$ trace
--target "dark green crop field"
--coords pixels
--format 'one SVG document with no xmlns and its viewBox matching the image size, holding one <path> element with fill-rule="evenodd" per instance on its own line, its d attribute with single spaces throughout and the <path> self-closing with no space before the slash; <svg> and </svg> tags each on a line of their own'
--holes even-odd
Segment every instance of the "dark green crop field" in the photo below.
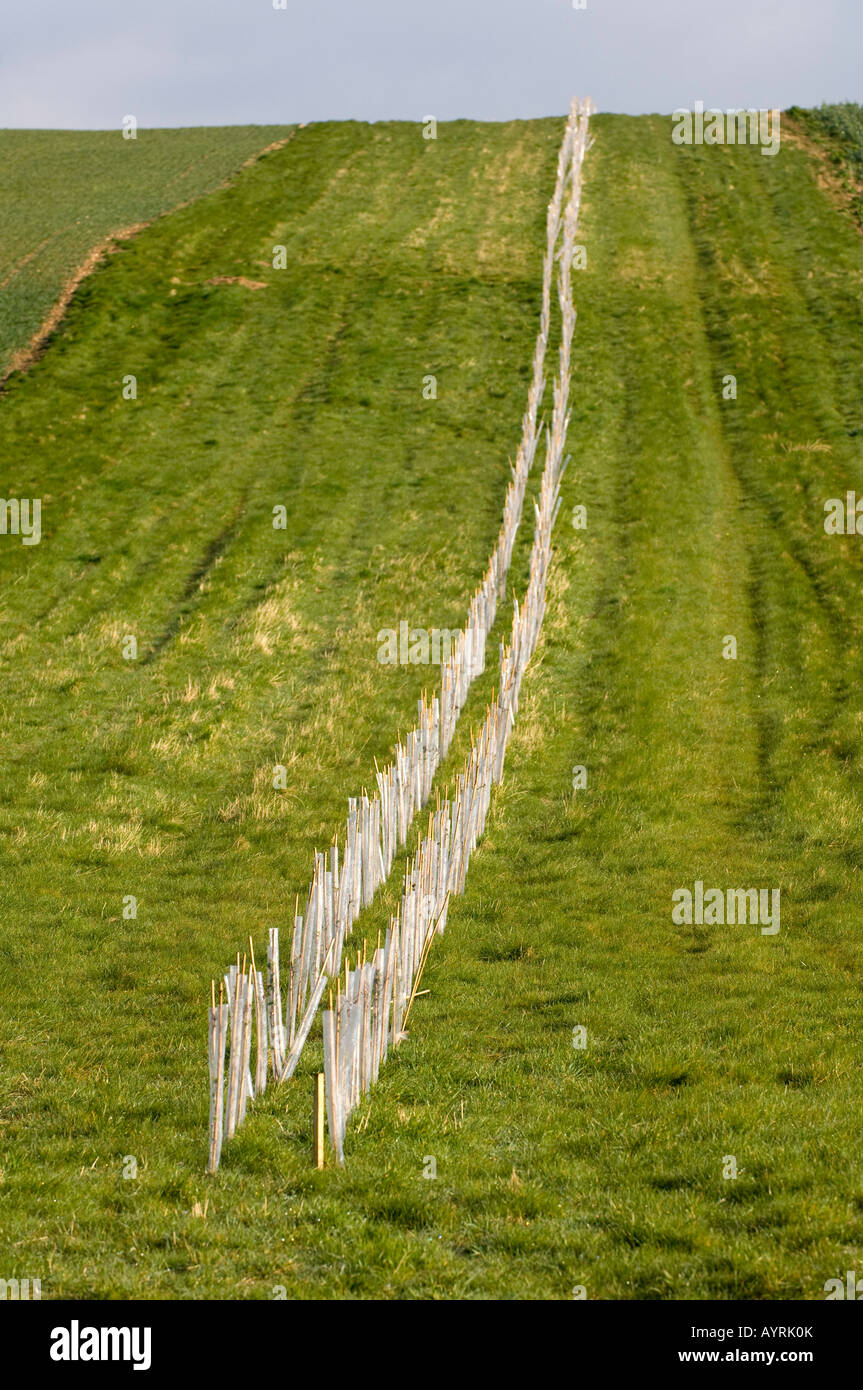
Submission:
<svg viewBox="0 0 863 1390">
<path fill-rule="evenodd" d="M 767 159 L 756 148 L 673 146 L 668 118 L 597 116 L 585 168 L 569 452 L 546 618 L 484 838 L 426 969 L 408 1033 L 349 1127 L 345 1169 L 310 1165 L 311 1078 L 322 1057 L 317 1030 L 294 1081 L 256 1101 L 214 1179 L 206 1176 L 208 988 L 247 938 L 287 924 L 312 865 L 412 715 L 435 670 L 377 664 L 378 628 L 460 625 L 497 534 L 538 323 L 545 216 L 564 121 L 441 124 L 434 142 L 408 124 L 308 126 L 222 187 L 128 239 L 82 286 L 47 354 L 0 396 L 0 493 L 43 500 L 40 544 L 0 535 L 0 1235 L 5 1277 L 42 1278 L 42 1298 L 423 1298 L 814 1299 L 863 1259 L 862 1106 L 863 538 L 824 532 L 824 502 L 863 489 L 863 237 L 824 182 L 819 154 L 798 138 Z M 673 921 L 672 894 L 695 886 L 780 891 L 780 928 Z M 494 642 L 487 672 L 472 692 L 440 787 L 460 761 L 495 677 Z M 400 870 L 357 926 L 371 942 L 399 890 Z M 530 533 L 525 520 L 509 582 L 521 592 Z M 275 763 L 289 768 L 287 791 L 272 789 Z"/>
<path fill-rule="evenodd" d="M 0 377 L 38 331 L 68 281 L 107 237 L 153 218 L 216 187 L 267 146 L 288 138 L 290 127 L 251 126 L 178 130 L 138 130 L 134 139 L 124 139 L 122 132 L 0 131 L 0 159 L 4 173 L 0 186 Z"/>
</svg>

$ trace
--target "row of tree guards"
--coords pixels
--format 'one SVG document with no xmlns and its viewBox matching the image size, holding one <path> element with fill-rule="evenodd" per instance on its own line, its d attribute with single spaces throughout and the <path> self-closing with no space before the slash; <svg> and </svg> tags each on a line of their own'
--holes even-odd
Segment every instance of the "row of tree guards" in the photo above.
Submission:
<svg viewBox="0 0 863 1390">
<path fill-rule="evenodd" d="M 377 794 L 350 800 L 342 853 L 335 842 L 326 856 L 318 852 L 303 914 L 295 913 L 283 981 L 279 928 L 269 929 L 266 974 L 256 966 L 251 939 L 248 954 L 233 963 L 217 989 L 212 983 L 209 1016 L 210 1134 L 208 1171 L 218 1169 L 223 1145 L 243 1122 L 249 1101 L 273 1080 L 281 1083 L 292 1077 L 326 991 L 330 1006 L 323 1012 L 324 1071 L 315 1081 L 314 1143 L 316 1164 L 324 1164 L 323 1111 L 337 1159 L 343 1163 L 346 1126 L 352 1110 L 376 1079 L 389 1048 L 400 1043 L 432 942 L 444 930 L 450 897 L 463 892 L 469 859 L 484 829 L 493 784 L 501 780 L 507 739 L 517 713 L 520 684 L 541 632 L 569 414 L 570 357 L 575 321 L 571 282 L 591 101 L 573 101 L 559 155 L 555 188 L 548 212 L 540 323 L 521 441 L 506 496 L 502 528 L 482 582 L 471 601 L 467 622 L 442 668 L 439 694 L 419 701 L 417 726 L 397 745 L 394 758 L 383 770 L 376 769 Z M 472 681 L 485 669 L 485 646 L 505 585 L 539 435 L 538 412 L 544 391 L 555 257 L 562 328 L 551 425 L 546 432 L 546 455 L 535 519 L 528 588 L 521 605 L 515 600 L 510 641 L 500 647 L 499 687 L 453 791 L 429 817 L 427 831 L 405 868 L 400 909 L 369 959 L 364 949 L 353 970 L 342 961 L 345 943 L 358 916 L 390 874 L 395 854 L 405 843 L 415 817 L 430 800 L 435 772 L 448 750 Z"/>
</svg>

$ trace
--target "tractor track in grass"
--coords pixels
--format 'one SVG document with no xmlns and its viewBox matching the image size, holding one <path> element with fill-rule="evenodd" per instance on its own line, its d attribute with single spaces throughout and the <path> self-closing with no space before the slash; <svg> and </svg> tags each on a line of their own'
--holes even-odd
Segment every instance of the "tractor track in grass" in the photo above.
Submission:
<svg viewBox="0 0 863 1390">
<path fill-rule="evenodd" d="M 799 515 L 790 522 L 788 512 L 796 506 L 794 496 L 766 484 L 754 458 L 752 432 L 743 407 L 744 425 L 721 409 L 725 455 L 735 476 L 740 498 L 740 526 L 748 536 L 747 581 L 755 643 L 756 686 L 767 687 L 778 676 L 769 645 L 768 592 L 778 565 L 791 563 L 817 613 L 819 634 L 824 646 L 822 662 L 831 673 L 831 686 L 819 710 L 814 711 L 803 747 L 807 755 L 817 755 L 834 734 L 838 722 L 849 712 L 859 677 L 849 668 L 847 613 L 843 611 L 842 594 L 820 555 L 813 549 L 813 536 L 801 533 Z M 857 401 L 850 377 L 861 375 L 840 353 L 824 303 L 810 295 L 807 276 L 794 272 L 794 263 L 770 266 L 773 277 L 781 280 L 784 297 L 783 321 L 794 323 L 795 359 L 818 363 L 828 380 L 829 413 L 817 402 L 797 367 L 790 369 L 798 379 L 785 388 L 815 408 L 814 432 L 819 439 L 822 430 L 836 438 L 835 415 L 847 421 Z M 721 227 L 712 235 L 691 179 L 684 181 L 692 240 L 701 270 L 698 283 L 705 348 L 712 362 L 714 380 L 719 381 L 730 363 L 751 364 L 734 331 L 735 317 L 726 313 L 718 296 L 717 271 L 721 252 Z M 753 710 L 759 729 L 760 762 L 768 801 L 779 802 L 793 771 L 778 772 L 776 762 L 782 736 L 780 712 L 759 710 Z M 762 190 L 758 207 L 779 241 L 782 189 L 772 190 Z M 821 501 L 806 487 L 805 500 L 814 515 L 815 539 L 820 539 Z M 780 350 L 780 341 L 771 334 L 759 340 L 760 356 Z M 806 231 L 796 236 L 798 257 L 806 243 Z M 749 372 L 743 377 L 744 390 L 751 391 Z"/>
</svg>

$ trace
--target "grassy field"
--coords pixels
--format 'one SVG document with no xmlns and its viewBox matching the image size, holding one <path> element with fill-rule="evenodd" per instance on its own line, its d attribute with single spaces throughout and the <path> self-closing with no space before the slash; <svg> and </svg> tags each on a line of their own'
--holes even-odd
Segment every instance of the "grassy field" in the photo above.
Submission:
<svg viewBox="0 0 863 1390">
<path fill-rule="evenodd" d="M 860 997 L 860 579 L 857 538 L 825 535 L 823 501 L 861 490 L 861 236 L 837 208 L 812 150 L 788 141 L 774 160 L 753 149 L 673 147 L 668 119 L 599 116 L 586 166 L 570 450 L 548 614 L 482 847 L 427 968 L 409 1032 L 349 1133 L 346 1169 L 310 1169 L 311 1043 L 295 1084 L 257 1103 L 214 1180 L 206 1179 L 205 990 L 247 933 L 285 922 L 321 848 L 411 712 L 426 670 L 377 666 L 375 632 L 384 625 L 456 626 L 494 540 L 536 326 L 544 214 L 563 122 L 441 125 L 436 143 L 403 126 L 312 126 L 222 190 L 128 242 L 86 286 L 50 354 L 0 402 L 5 494 L 44 497 L 41 545 L 0 544 L 2 1051 L 0 1246 L 14 1253 L 4 1277 L 42 1277 L 44 1297 L 212 1297 L 567 1298 L 581 1285 L 589 1298 L 812 1298 L 863 1258 Z M 673 925 L 671 892 L 694 884 L 781 889 L 781 931 Z M 441 783 L 460 759 L 493 677 L 474 689 Z M 272 763 L 289 764 L 289 793 L 270 791 Z M 389 903 L 367 911 L 358 931 L 375 934 Z M 523 534 L 511 578 L 521 588 L 529 535 Z M 288 270 L 271 270 L 272 244 L 288 246 Z M 138 636 L 139 660 L 122 660 L 123 634 Z M 138 376 L 138 400 L 121 400 L 124 373 Z M 123 895 L 139 897 L 138 920 L 122 920 Z M 574 505 L 587 505 L 587 531 L 567 524 Z M 425 374 L 438 375 L 438 400 L 421 399 Z M 572 791 L 574 764 L 588 767 L 588 788 Z M 269 522 L 276 503 L 289 509 L 284 533 Z"/>
<path fill-rule="evenodd" d="M 40 328 L 67 283 L 107 237 L 153 218 L 216 187 L 270 144 L 288 138 L 291 127 L 250 126 L 177 130 L 138 130 L 135 140 L 123 138 L 122 132 L 0 131 L 0 157 L 4 172 L 0 196 L 0 379 Z"/>
</svg>

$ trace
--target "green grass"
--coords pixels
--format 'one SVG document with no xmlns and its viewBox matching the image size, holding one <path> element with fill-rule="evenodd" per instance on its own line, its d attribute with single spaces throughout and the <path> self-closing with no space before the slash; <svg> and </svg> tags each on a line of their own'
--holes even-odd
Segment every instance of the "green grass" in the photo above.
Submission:
<svg viewBox="0 0 863 1390">
<path fill-rule="evenodd" d="M 286 139 L 292 129 L 285 125 L 163 130 L 139 129 L 135 139 L 124 139 L 122 132 L 0 131 L 0 158 L 4 172 L 0 195 L 0 377 L 37 332 L 68 281 L 106 236 L 153 218 L 216 187 L 272 142 Z"/>
<path fill-rule="evenodd" d="M 377 667 L 375 630 L 405 616 L 422 625 L 455 626 L 494 539 L 535 336 L 543 223 L 562 123 L 452 124 L 424 145 L 415 126 L 312 126 L 224 190 L 146 231 L 91 280 L 52 351 L 1 403 L 5 495 L 46 496 L 41 545 L 0 544 L 2 1055 L 0 1243 L 15 1255 L 4 1277 L 42 1277 L 43 1296 L 267 1298 L 282 1284 L 290 1297 L 567 1298 L 578 1284 L 593 1298 L 812 1298 L 863 1258 L 860 999 L 861 555 L 855 538 L 824 535 L 823 501 L 862 485 L 861 237 L 819 186 L 817 165 L 801 148 L 673 147 L 669 119 L 599 116 L 586 167 L 570 451 L 544 637 L 530 672 L 484 841 L 427 966 L 409 1033 L 349 1130 L 345 1170 L 310 1168 L 311 1075 L 321 1059 L 315 1036 L 294 1084 L 257 1102 L 213 1181 L 205 1177 L 205 987 L 247 935 L 285 921 L 321 847 L 411 711 L 425 671 Z M 672 925 L 671 892 L 694 883 L 782 889 L 782 932 Z M 481 714 L 493 670 L 473 690 L 443 782 Z M 290 793 L 268 790 L 274 761 L 289 762 Z M 265 291 L 207 283 L 226 274 L 265 280 Z M 121 633 L 138 634 L 140 661 L 121 661 Z M 365 913 L 358 935 L 376 933 L 388 901 Z M 287 272 L 267 268 L 273 242 L 289 246 Z M 528 533 L 520 537 L 512 581 L 523 586 Z M 119 399 L 124 372 L 138 375 L 138 401 Z M 138 921 L 121 920 L 124 893 L 140 897 Z M 421 400 L 425 373 L 438 374 L 439 400 Z M 586 533 L 567 525 L 577 502 L 588 506 Z M 275 503 L 288 505 L 287 533 L 268 523 Z M 572 765 L 588 766 L 588 789 L 571 791 Z M 123 1155 L 138 1158 L 138 1180 L 123 1181 Z M 738 661 L 720 656 L 727 633 L 737 636 Z M 737 376 L 737 400 L 721 399 L 726 374 Z M 587 1050 L 572 1048 L 573 1026 L 587 1027 Z M 736 1156 L 739 1178 L 722 1179 L 724 1156 Z"/>
</svg>

